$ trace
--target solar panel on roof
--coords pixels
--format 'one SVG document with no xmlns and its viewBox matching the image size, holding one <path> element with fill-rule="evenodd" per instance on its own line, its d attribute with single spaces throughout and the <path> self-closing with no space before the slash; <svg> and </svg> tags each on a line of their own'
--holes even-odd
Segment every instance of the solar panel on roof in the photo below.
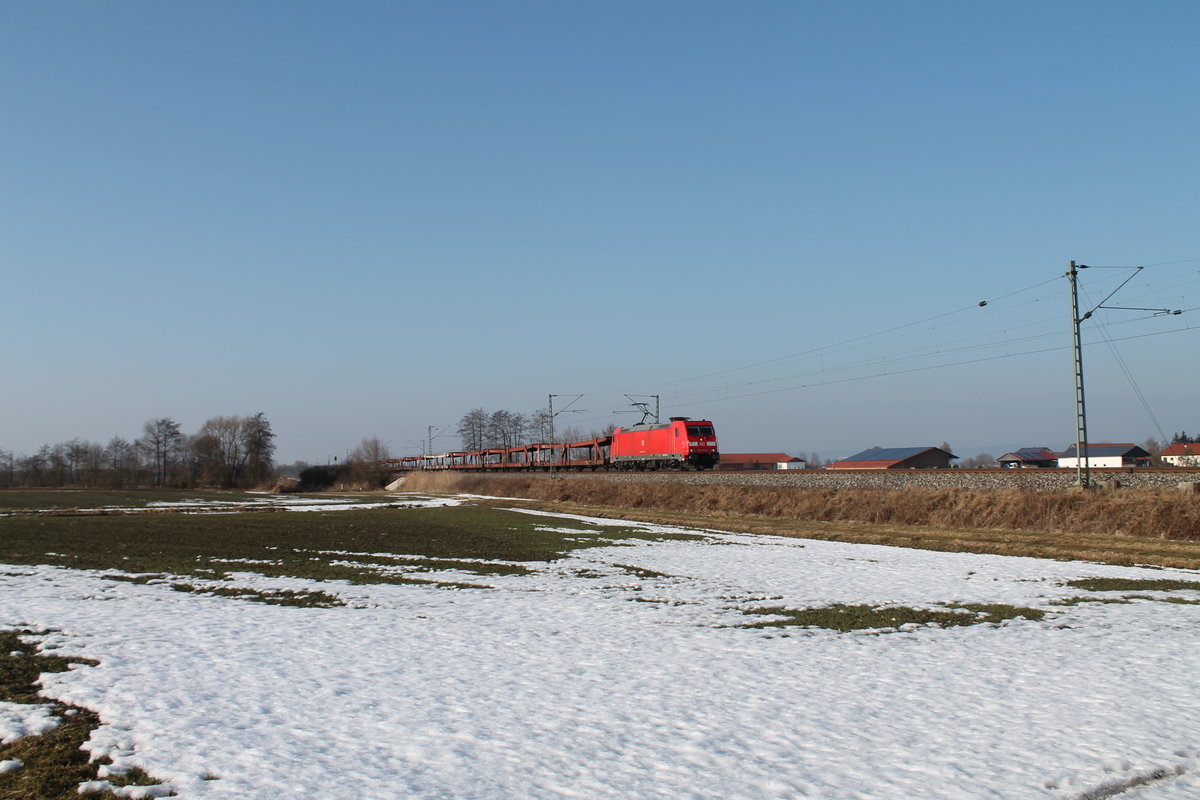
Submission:
<svg viewBox="0 0 1200 800">
<path fill-rule="evenodd" d="M 1129 444 L 1099 444 L 1095 445 L 1089 444 L 1084 447 L 1086 456 L 1090 458 L 1109 457 L 1124 456 L 1137 447 Z M 1077 453 L 1075 445 L 1071 445 L 1067 450 L 1062 453 L 1061 457 L 1066 458 L 1075 458 Z"/>
<path fill-rule="evenodd" d="M 936 448 L 928 447 L 887 448 L 880 448 L 870 449 L 844 459 L 844 461 L 901 461 Z"/>
</svg>

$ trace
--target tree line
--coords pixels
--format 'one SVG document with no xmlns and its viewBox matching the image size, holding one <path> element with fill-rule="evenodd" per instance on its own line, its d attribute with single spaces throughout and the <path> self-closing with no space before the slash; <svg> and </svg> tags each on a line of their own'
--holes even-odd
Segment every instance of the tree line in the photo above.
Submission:
<svg viewBox="0 0 1200 800">
<path fill-rule="evenodd" d="M 459 422 L 457 429 L 462 450 L 471 452 L 489 449 L 506 449 L 551 441 L 552 419 L 548 410 L 542 409 L 527 415 L 522 413 L 503 410 L 488 412 L 481 408 L 476 408 L 467 412 Z M 587 434 L 571 426 L 561 427 L 555 425 L 553 439 L 557 442 L 572 442 L 607 436 L 615 429 L 615 425 L 609 425 L 599 432 L 594 430 Z"/>
<path fill-rule="evenodd" d="M 132 441 L 116 435 L 105 445 L 79 439 L 41 447 L 33 454 L 20 456 L 0 448 L 0 487 L 48 487 L 125 488 L 148 487 L 193 488 L 207 487 L 230 488 L 249 488 L 261 485 L 275 478 L 275 435 L 266 416 L 261 412 L 250 416 L 218 416 L 207 420 L 196 434 L 184 434 L 179 423 L 167 416 L 147 421 L 140 437 Z"/>
</svg>

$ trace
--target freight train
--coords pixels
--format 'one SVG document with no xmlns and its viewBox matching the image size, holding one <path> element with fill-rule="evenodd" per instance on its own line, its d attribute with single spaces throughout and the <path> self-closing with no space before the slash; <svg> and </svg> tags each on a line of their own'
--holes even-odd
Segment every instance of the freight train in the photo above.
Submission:
<svg viewBox="0 0 1200 800">
<path fill-rule="evenodd" d="M 706 420 L 692 420 L 686 417 L 671 417 L 667 423 L 646 423 L 615 429 L 611 435 L 578 442 L 522 445 L 518 447 L 452 452 L 387 460 L 379 464 L 385 468 L 403 471 L 422 470 L 507 471 L 592 470 L 699 470 L 716 468 L 720 460 L 713 422 Z"/>
</svg>

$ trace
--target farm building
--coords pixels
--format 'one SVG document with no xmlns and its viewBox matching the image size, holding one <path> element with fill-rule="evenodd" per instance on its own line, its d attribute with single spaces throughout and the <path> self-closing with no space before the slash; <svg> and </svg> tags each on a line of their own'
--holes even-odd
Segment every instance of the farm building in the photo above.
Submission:
<svg viewBox="0 0 1200 800">
<path fill-rule="evenodd" d="M 955 455 L 936 447 L 908 447 L 906 448 L 875 448 L 869 449 L 829 465 L 826 469 L 946 469 L 950 467 L 950 460 L 959 458 Z"/>
<path fill-rule="evenodd" d="M 785 453 L 722 453 L 719 469 L 732 471 L 753 470 L 802 469 L 806 468 L 806 461 L 801 458 L 793 457 Z"/>
<path fill-rule="evenodd" d="M 1085 459 L 1087 468 L 1112 468 L 1148 466 L 1151 455 L 1141 447 L 1128 443 L 1089 443 L 1086 447 Z M 1078 468 L 1080 464 L 1075 445 L 1071 446 L 1058 456 L 1058 466 L 1066 468 Z"/>
<path fill-rule="evenodd" d="M 1159 454 L 1163 464 L 1171 466 L 1188 467 L 1200 467 L 1200 443 L 1175 443 L 1164 449 Z"/>
<path fill-rule="evenodd" d="M 1048 448 L 1044 447 L 1028 447 L 1019 449 L 1001 456 L 997 461 L 1002 468 L 1050 468 L 1058 466 L 1058 453 Z"/>
</svg>

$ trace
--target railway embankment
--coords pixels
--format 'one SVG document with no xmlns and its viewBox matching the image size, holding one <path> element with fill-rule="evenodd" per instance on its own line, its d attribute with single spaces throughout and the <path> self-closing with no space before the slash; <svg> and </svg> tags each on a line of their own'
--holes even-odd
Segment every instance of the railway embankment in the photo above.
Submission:
<svg viewBox="0 0 1200 800">
<path fill-rule="evenodd" d="M 671 483 L 762 486 L 832 489 L 928 489 L 987 490 L 1008 489 L 1026 491 L 1066 491 L 1076 486 L 1078 478 L 1075 470 L 961 470 L 946 470 L 849 471 L 827 470 L 772 470 L 737 472 L 643 473 L 603 473 L 600 477 L 612 480 L 653 481 L 657 480 Z M 1119 470 L 1092 470 L 1091 481 L 1099 488 L 1177 489 L 1181 484 L 1200 483 L 1200 469 L 1159 470 L 1155 469 L 1123 469 Z M 563 473 L 562 478 L 589 477 L 591 473 Z"/>
<path fill-rule="evenodd" d="M 1187 476 L 1173 472 L 1163 486 L 1122 483 L 1118 490 L 1072 490 L 1064 474 L 1010 476 L 997 472 L 969 474 L 953 471 L 900 474 L 795 473 L 563 473 L 553 479 L 542 473 L 467 474 L 444 472 L 414 473 L 404 479 L 405 491 L 449 491 L 528 499 L 548 509 L 805 537 L 962 551 L 1200 568 L 1200 494 L 1177 489 Z"/>
</svg>

